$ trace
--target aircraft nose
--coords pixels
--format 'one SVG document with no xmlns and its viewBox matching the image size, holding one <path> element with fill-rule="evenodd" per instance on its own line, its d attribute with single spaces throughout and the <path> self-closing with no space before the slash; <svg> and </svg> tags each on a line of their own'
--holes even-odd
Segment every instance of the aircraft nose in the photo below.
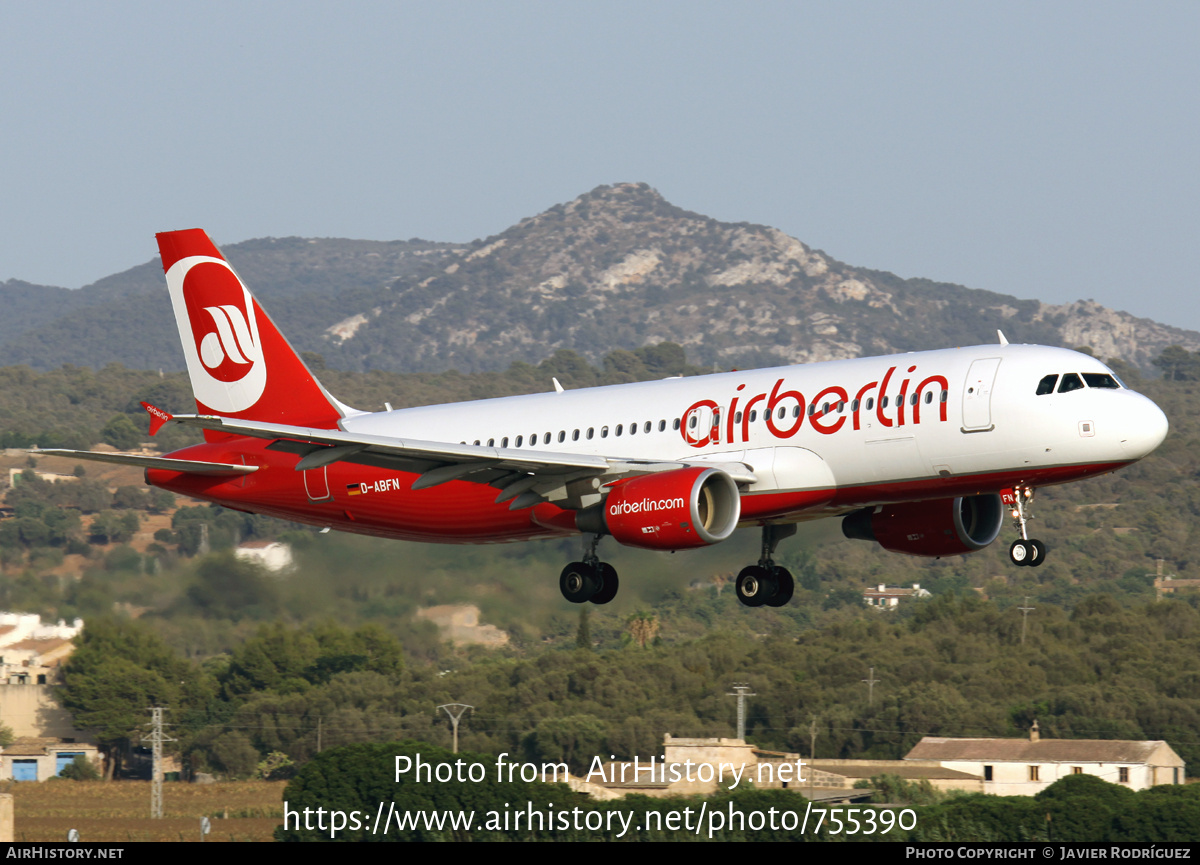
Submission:
<svg viewBox="0 0 1200 865">
<path fill-rule="evenodd" d="M 1169 430 L 1168 419 L 1159 407 L 1149 399 L 1138 394 L 1130 394 L 1137 397 L 1139 404 L 1130 407 L 1130 411 L 1124 416 L 1120 442 L 1123 452 L 1132 459 L 1140 459 L 1154 451 L 1164 440 Z"/>
</svg>

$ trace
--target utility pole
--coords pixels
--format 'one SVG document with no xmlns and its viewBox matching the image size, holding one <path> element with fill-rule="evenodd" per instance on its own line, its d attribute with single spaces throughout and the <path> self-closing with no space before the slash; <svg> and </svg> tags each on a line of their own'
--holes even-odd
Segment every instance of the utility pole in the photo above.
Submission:
<svg viewBox="0 0 1200 865">
<path fill-rule="evenodd" d="M 1173 580 L 1175 576 L 1174 574 L 1168 575 L 1164 577 L 1163 570 L 1164 561 L 1161 557 L 1156 559 L 1156 577 L 1154 581 L 1154 585 L 1156 593 L 1156 601 L 1163 601 L 1164 591 L 1167 585 L 1167 582 Z"/>
<path fill-rule="evenodd" d="M 164 742 L 172 742 L 176 740 L 165 735 L 163 731 L 163 709 L 159 707 L 149 707 L 152 714 L 152 732 L 146 736 L 141 741 L 151 743 L 152 750 L 151 819 L 161 819 L 163 815 L 163 808 L 162 747 Z"/>
<path fill-rule="evenodd" d="M 810 717 L 810 739 L 811 743 L 810 748 L 810 802 L 813 798 L 813 790 L 815 786 L 815 770 L 814 765 L 816 757 L 815 752 L 815 743 L 817 736 L 817 724 L 815 714 Z"/>
<path fill-rule="evenodd" d="M 453 731 L 453 753 L 458 754 L 458 727 L 460 718 L 468 709 L 473 711 L 474 707 L 469 705 L 455 702 L 457 703 L 453 703 L 440 705 L 437 708 L 445 710 L 451 719 Z"/>
<path fill-rule="evenodd" d="M 1018 608 L 1023 614 L 1022 624 L 1021 645 L 1025 644 L 1027 620 L 1028 613 L 1032 611 L 1034 608 L 1028 605 L 1029 601 L 1029 596 L 1024 596 L 1024 605 Z"/>
<path fill-rule="evenodd" d="M 873 705 L 873 687 L 879 680 L 874 677 L 874 667 L 869 667 L 869 675 L 867 679 L 861 680 L 864 683 L 868 684 L 868 692 L 869 696 L 868 701 L 869 706 Z"/>
<path fill-rule="evenodd" d="M 727 696 L 732 696 L 737 698 L 737 739 L 744 742 L 745 740 L 745 698 L 749 696 L 756 696 L 756 693 L 751 692 L 748 683 L 735 683 L 731 686 L 734 688 L 734 693 L 727 694 Z"/>
</svg>

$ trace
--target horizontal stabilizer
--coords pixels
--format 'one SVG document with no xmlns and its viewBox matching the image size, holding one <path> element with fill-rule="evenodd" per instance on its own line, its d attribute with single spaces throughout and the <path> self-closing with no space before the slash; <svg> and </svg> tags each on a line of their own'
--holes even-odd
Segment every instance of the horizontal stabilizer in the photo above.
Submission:
<svg viewBox="0 0 1200 865">
<path fill-rule="evenodd" d="M 185 460 L 134 454 L 58 449 L 38 449 L 29 452 L 36 455 L 43 455 L 135 466 L 145 468 L 153 468 L 204 475 L 242 475 L 257 471 L 257 466 Z"/>
</svg>

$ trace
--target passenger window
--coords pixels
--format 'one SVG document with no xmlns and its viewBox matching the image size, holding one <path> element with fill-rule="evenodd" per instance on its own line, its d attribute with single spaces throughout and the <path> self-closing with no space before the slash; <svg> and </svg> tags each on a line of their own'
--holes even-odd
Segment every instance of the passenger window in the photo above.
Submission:
<svg viewBox="0 0 1200 865">
<path fill-rule="evenodd" d="M 872 397 L 867 399 L 865 408 L 868 411 L 872 410 L 874 406 L 874 398 Z"/>
<path fill-rule="evenodd" d="M 822 415 L 828 414 L 830 409 L 830 402 L 824 402 L 821 407 L 821 411 Z"/>
<path fill-rule="evenodd" d="M 586 435 L 586 437 L 589 441 L 593 438 L 594 428 L 588 428 Z"/>
<path fill-rule="evenodd" d="M 1089 388 L 1099 388 L 1116 389 L 1120 386 L 1113 376 L 1106 373 L 1084 373 L 1083 378 Z"/>
<path fill-rule="evenodd" d="M 547 444 L 551 443 L 552 435 L 549 431 L 544 434 L 543 444 Z"/>
<path fill-rule="evenodd" d="M 881 408 L 887 408 L 889 404 L 889 398 L 885 396 L 881 400 Z"/>
<path fill-rule="evenodd" d="M 680 429 L 681 423 L 679 418 L 674 418 L 672 424 L 672 430 L 677 431 Z"/>
<path fill-rule="evenodd" d="M 623 431 L 623 424 L 618 424 L 615 429 L 615 436 L 621 436 Z"/>
<path fill-rule="evenodd" d="M 942 390 L 940 397 L 940 402 L 944 403 L 948 401 L 948 390 Z"/>
<path fill-rule="evenodd" d="M 475 440 L 473 443 L 474 446 L 478 446 L 481 444 L 480 440 Z"/>
<path fill-rule="evenodd" d="M 507 448 L 509 444 L 509 440 L 508 437 L 503 437 L 501 441 L 501 448 Z"/>
<path fill-rule="evenodd" d="M 608 438 L 609 430 L 607 426 L 603 426 L 601 429 L 601 438 Z"/>
<path fill-rule="evenodd" d="M 916 405 L 918 398 L 918 394 L 914 392 L 910 397 L 910 405 Z"/>
<path fill-rule="evenodd" d="M 932 403 L 933 396 L 932 391 L 926 391 L 924 401 L 927 405 Z"/>
<path fill-rule="evenodd" d="M 781 406 L 778 410 L 777 415 L 779 420 L 785 418 L 786 414 L 786 407 Z"/>
<path fill-rule="evenodd" d="M 565 441 L 565 431 L 560 431 L 558 435 L 558 442 L 561 443 Z"/>
<path fill-rule="evenodd" d="M 836 409 L 838 413 L 842 413 L 845 408 L 845 402 L 839 401 L 837 405 Z"/>
<path fill-rule="evenodd" d="M 580 436 L 580 429 L 575 429 L 572 434 L 572 441 L 578 441 Z"/>
<path fill-rule="evenodd" d="M 807 413 L 810 418 L 815 414 L 816 410 L 816 404 L 809 404 Z"/>
<path fill-rule="evenodd" d="M 750 414 L 749 422 L 755 422 L 757 419 L 757 410 L 752 410 Z"/>
<path fill-rule="evenodd" d="M 792 415 L 794 419 L 800 416 L 801 406 L 798 404 L 793 407 Z"/>
<path fill-rule="evenodd" d="M 629 425 L 629 434 L 634 436 L 637 432 L 638 428 L 638 424 L 636 422 Z"/>
<path fill-rule="evenodd" d="M 1041 395 L 1052 394 L 1058 379 L 1058 374 L 1051 374 L 1042 378 L 1037 386 L 1036 395 Z"/>
<path fill-rule="evenodd" d="M 690 417 L 688 426 L 692 429 L 696 429 L 698 422 L 698 417 L 694 414 Z"/>
<path fill-rule="evenodd" d="M 664 432 L 666 428 L 666 420 L 659 420 L 658 432 Z"/>
<path fill-rule="evenodd" d="M 644 432 L 649 434 L 652 430 L 652 421 L 646 421 L 644 425 Z"/>
<path fill-rule="evenodd" d="M 739 411 L 735 413 L 735 423 L 739 425 L 742 421 L 742 413 L 743 412 Z"/>
<path fill-rule="evenodd" d="M 487 442 L 487 446 L 489 447 L 493 447 L 495 442 L 495 440 L 490 438 Z"/>
<path fill-rule="evenodd" d="M 1070 392 L 1078 389 L 1082 389 L 1084 385 L 1078 374 L 1072 373 L 1063 374 L 1062 380 L 1057 391 L 1060 393 Z"/>
<path fill-rule="evenodd" d="M 515 441 L 515 446 L 518 448 L 522 446 L 523 440 L 523 436 L 518 435 Z"/>
</svg>

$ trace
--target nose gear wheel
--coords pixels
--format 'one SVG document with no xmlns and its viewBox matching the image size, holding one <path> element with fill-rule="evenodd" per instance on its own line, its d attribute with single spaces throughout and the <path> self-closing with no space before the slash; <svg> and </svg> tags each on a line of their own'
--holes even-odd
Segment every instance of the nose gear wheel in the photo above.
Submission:
<svg viewBox="0 0 1200 865">
<path fill-rule="evenodd" d="M 1012 509 L 1014 524 L 1020 535 L 1019 539 L 1013 542 L 1009 549 L 1010 560 L 1017 566 L 1038 567 L 1045 559 L 1047 550 L 1043 542 L 1029 537 L 1027 522 L 1033 519 L 1030 509 L 1034 492 L 1033 487 L 1016 487 L 1013 491 L 1015 502 Z"/>
</svg>

